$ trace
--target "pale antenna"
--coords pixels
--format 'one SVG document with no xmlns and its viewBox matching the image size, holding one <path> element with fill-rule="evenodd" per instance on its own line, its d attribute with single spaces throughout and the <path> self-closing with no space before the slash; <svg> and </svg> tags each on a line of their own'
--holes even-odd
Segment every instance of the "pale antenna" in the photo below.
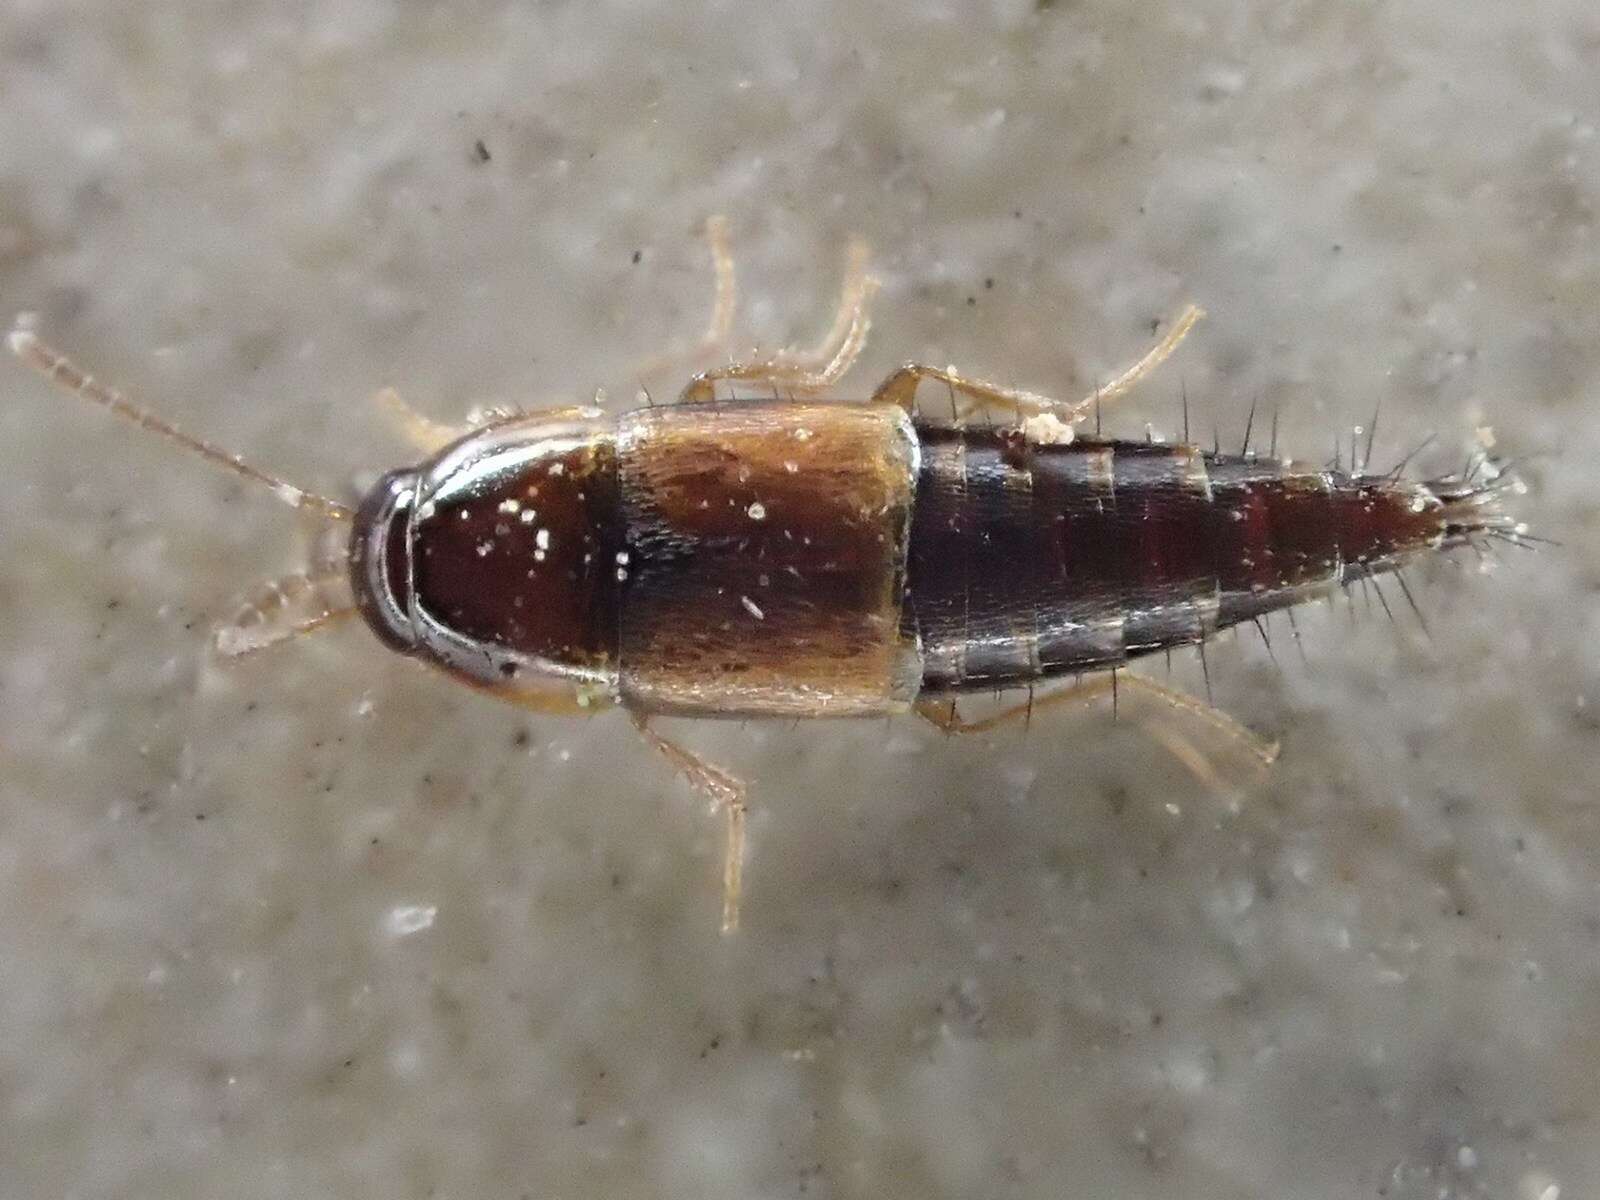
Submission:
<svg viewBox="0 0 1600 1200">
<path fill-rule="evenodd" d="M 278 499 L 294 508 L 314 511 L 332 520 L 352 521 L 354 512 L 347 506 L 295 486 L 252 465 L 239 456 L 186 433 L 94 379 L 19 323 L 8 336 L 10 350 L 23 362 L 63 390 L 106 409 L 120 417 L 157 434 L 215 464 L 269 488 Z"/>
</svg>

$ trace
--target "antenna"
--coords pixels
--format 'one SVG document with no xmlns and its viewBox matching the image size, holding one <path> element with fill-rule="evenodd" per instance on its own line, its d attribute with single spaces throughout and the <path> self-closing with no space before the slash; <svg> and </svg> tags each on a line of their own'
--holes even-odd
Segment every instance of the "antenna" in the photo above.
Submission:
<svg viewBox="0 0 1600 1200">
<path fill-rule="evenodd" d="M 18 325 L 8 336 L 10 350 L 23 362 L 63 390 L 106 409 L 132 423 L 153 432 L 219 466 L 269 488 L 278 499 L 294 508 L 310 510 L 335 521 L 352 521 L 354 512 L 345 505 L 295 486 L 248 463 L 238 456 L 186 433 L 89 376 L 61 354 L 38 339 L 32 331 Z"/>
</svg>

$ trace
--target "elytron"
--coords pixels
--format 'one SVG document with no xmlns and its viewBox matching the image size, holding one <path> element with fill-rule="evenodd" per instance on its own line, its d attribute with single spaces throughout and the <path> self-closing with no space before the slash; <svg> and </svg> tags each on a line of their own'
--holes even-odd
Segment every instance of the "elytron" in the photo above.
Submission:
<svg viewBox="0 0 1600 1200">
<path fill-rule="evenodd" d="M 544 713 L 582 713 L 620 705 L 654 746 L 727 812 L 723 928 L 737 923 L 745 803 L 739 781 L 654 733 L 654 714 L 706 717 L 859 717 L 914 712 L 953 732 L 993 725 L 962 721 L 954 699 L 1009 688 L 1044 688 L 1091 674 L 1091 683 L 1043 692 L 1038 703 L 1133 685 L 1243 739 L 1254 738 L 1212 709 L 1119 668 L 1388 572 L 1429 551 L 1523 532 L 1499 510 L 1497 480 L 1473 471 L 1422 481 L 1358 467 L 1311 465 L 1266 454 L 1076 436 L 1085 417 L 1129 390 L 1174 350 L 1202 314 L 1191 306 L 1140 361 L 1085 399 L 1069 403 L 917 363 L 901 367 L 863 401 L 823 399 L 861 352 L 875 284 L 855 248 L 835 326 L 816 352 L 729 363 L 695 374 L 677 402 L 610 414 L 597 407 L 482 413 L 462 428 L 439 427 L 385 392 L 379 398 L 428 458 L 384 476 L 355 509 L 295 487 L 175 428 L 82 372 L 20 322 L 9 341 L 17 357 L 65 389 L 271 488 L 282 501 L 351 527 L 344 551 L 318 570 L 277 583 L 215 638 L 223 654 L 243 654 L 358 612 L 384 645 L 498 697 Z M 724 341 L 733 314 L 733 270 L 721 219 L 708 224 L 718 274 L 709 345 Z M 950 412 L 930 417 L 915 402 L 923 380 L 944 384 Z M 717 386 L 744 385 L 753 395 L 718 398 Z"/>
</svg>

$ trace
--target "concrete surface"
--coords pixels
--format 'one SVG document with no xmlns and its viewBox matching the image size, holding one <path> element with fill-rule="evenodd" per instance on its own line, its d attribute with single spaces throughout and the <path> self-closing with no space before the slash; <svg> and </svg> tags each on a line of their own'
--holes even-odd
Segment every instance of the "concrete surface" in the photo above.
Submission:
<svg viewBox="0 0 1600 1200">
<path fill-rule="evenodd" d="M 1106 427 L 1176 434 L 1180 384 L 1200 427 L 1237 442 L 1252 400 L 1280 408 L 1283 446 L 1319 458 L 1382 403 L 1379 462 L 1438 432 L 1430 466 L 1456 465 L 1479 426 L 1526 464 L 1521 513 L 1562 547 L 1421 571 L 1412 580 L 1433 635 L 1363 599 L 1303 614 L 1305 664 L 1275 622 L 1276 670 L 1254 637 L 1210 648 L 1217 703 L 1285 744 L 1279 767 L 1216 793 L 1103 708 L 961 742 L 912 723 L 670 728 L 754 784 L 745 931 L 716 934 L 718 826 L 618 718 L 535 721 L 386 655 L 355 625 L 223 671 L 207 663 L 205 632 L 252 582 L 303 562 L 314 530 L 262 493 L 0 369 L 0 1192 L 4 1197 L 1185 1197 L 1586 1197 L 1600 1189 L 1600 617 L 1594 459 L 1600 448 L 1600 10 L 1589 0 L 1192 0 L 871 4 L 117 2 L 9 0 L 0 9 L 0 302 L 168 415 L 307 486 L 345 496 L 406 453 L 365 401 L 387 383 L 442 420 L 484 401 L 632 400 L 637 360 L 698 334 L 710 299 L 701 221 L 728 213 L 741 257 L 743 342 L 808 341 L 827 320 L 848 234 L 870 237 L 884 286 L 857 391 L 912 356 L 1074 395 L 1127 360 L 1190 298 L 1212 311 L 1186 349 Z"/>
</svg>

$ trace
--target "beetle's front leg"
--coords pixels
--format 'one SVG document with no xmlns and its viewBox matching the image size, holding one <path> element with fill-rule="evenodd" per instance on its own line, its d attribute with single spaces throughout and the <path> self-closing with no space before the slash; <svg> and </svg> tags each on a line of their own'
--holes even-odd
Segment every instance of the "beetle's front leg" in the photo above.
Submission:
<svg viewBox="0 0 1600 1200">
<path fill-rule="evenodd" d="M 388 387 L 374 394 L 372 401 L 389 420 L 404 439 L 418 451 L 431 455 L 473 430 L 471 425 L 457 425 L 438 422 L 413 409 L 394 388 Z"/>
<path fill-rule="evenodd" d="M 263 582 L 234 617 L 214 628 L 211 648 L 223 659 L 238 659 L 329 626 L 358 612 L 350 587 L 347 565 L 341 562 Z"/>
</svg>

